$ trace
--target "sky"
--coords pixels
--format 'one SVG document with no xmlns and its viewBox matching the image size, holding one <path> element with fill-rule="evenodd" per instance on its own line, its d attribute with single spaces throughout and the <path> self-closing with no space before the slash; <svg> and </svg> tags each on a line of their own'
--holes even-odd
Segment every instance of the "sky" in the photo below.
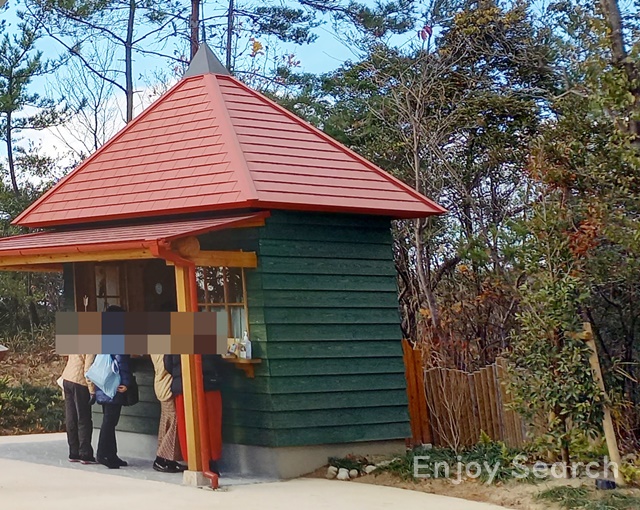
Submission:
<svg viewBox="0 0 640 510">
<path fill-rule="evenodd" d="M 292 53 L 300 62 L 299 71 L 314 73 L 324 73 L 335 69 L 348 60 L 358 58 L 357 52 L 335 34 L 329 19 L 325 19 L 325 24 L 314 30 L 318 37 L 312 44 L 301 46 L 277 42 L 277 53 Z M 159 70 L 167 70 L 170 66 L 165 58 L 136 55 L 134 64 L 135 86 L 137 93 L 136 115 L 151 102 L 153 96 L 148 93 L 155 72 Z M 68 150 L 59 138 L 66 137 L 64 127 L 53 130 L 48 130 L 41 132 L 23 132 L 20 144 L 30 141 L 41 145 L 44 153 L 55 156 Z M 19 0 L 9 0 L 7 8 L 0 12 L 7 24 L 6 33 L 15 33 L 18 20 L 16 13 L 21 7 Z M 63 53 L 63 48 L 54 41 L 43 37 L 39 43 L 39 48 L 43 53 L 43 58 L 55 58 Z M 33 80 L 32 91 L 45 96 L 49 93 L 53 79 L 50 75 Z M 219 0 L 204 0 L 205 18 L 225 11 L 216 11 Z M 123 94 L 118 94 L 112 100 L 115 107 L 124 112 L 124 99 Z M 404 44 L 415 35 L 397 36 L 397 44 Z M 7 159 L 4 144 L 0 144 L 0 161 Z M 164 51 L 171 53 L 176 46 L 168 45 Z M 124 113 L 119 114 L 119 123 L 124 124 Z M 361 0 L 372 5 L 376 0 Z"/>
</svg>

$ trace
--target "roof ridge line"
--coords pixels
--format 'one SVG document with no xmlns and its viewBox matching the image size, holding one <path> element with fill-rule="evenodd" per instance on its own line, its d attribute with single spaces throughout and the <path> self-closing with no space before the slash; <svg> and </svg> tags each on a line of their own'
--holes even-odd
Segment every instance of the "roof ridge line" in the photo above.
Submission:
<svg viewBox="0 0 640 510">
<path fill-rule="evenodd" d="M 310 123 L 299 117 L 266 96 L 255 91 L 239 80 L 229 74 L 224 76 L 219 76 L 220 79 L 225 79 L 234 82 L 250 93 L 255 97 L 264 101 L 300 125 L 319 136 L 327 142 L 340 150 L 344 151 L 349 155 L 401 189 L 409 193 L 423 203 L 427 203 L 437 211 L 441 213 L 447 213 L 446 209 L 421 193 L 368 160 L 351 149 L 347 147 Z"/>
<path fill-rule="evenodd" d="M 69 179 L 85 167 L 100 154 L 107 149 L 117 141 L 131 128 L 136 125 L 159 105 L 164 98 L 168 96 L 181 85 L 189 81 L 192 81 L 203 76 L 193 76 L 195 77 L 185 78 L 180 80 L 166 92 L 160 96 L 150 105 L 146 108 L 136 117 L 126 124 L 112 137 L 70 172 L 63 177 L 18 215 L 11 223 L 13 225 L 20 225 L 20 220 L 25 216 L 37 210 L 41 203 L 55 191 L 59 191 Z"/>
<path fill-rule="evenodd" d="M 250 196 L 245 199 L 249 202 L 260 200 L 250 170 L 227 108 L 225 100 L 217 80 L 220 75 L 208 74 L 203 77 L 205 77 L 205 86 L 208 92 L 215 97 L 214 105 L 220 105 L 220 112 L 216 112 L 217 116 L 225 125 L 220 135 L 224 140 L 225 146 L 230 145 L 229 149 L 233 150 L 238 159 L 242 164 L 237 174 L 238 178 L 245 185 L 244 189 L 248 189 Z"/>
</svg>

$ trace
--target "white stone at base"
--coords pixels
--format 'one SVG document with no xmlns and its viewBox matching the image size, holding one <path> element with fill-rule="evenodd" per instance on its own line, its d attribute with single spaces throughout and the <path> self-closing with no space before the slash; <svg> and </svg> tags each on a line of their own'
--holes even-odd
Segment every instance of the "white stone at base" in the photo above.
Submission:
<svg viewBox="0 0 640 510">
<path fill-rule="evenodd" d="M 189 470 L 183 472 L 183 484 L 189 486 L 198 487 L 211 486 L 211 481 L 205 477 L 203 473 L 198 471 L 187 471 Z"/>
</svg>

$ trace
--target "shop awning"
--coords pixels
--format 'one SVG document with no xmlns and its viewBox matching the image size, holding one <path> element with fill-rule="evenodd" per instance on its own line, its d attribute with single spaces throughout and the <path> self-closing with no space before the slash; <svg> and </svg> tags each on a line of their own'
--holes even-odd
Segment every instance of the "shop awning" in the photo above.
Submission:
<svg viewBox="0 0 640 510">
<path fill-rule="evenodd" d="M 31 269 L 23 266 L 59 264 L 65 262 L 144 259 L 154 257 L 154 247 L 170 245 L 171 242 L 183 238 L 223 229 L 256 226 L 262 225 L 268 213 L 262 212 L 231 217 L 190 219 L 167 221 L 159 221 L 125 225 L 94 227 L 66 230 L 55 230 L 15 236 L 0 239 L 0 269 Z"/>
</svg>

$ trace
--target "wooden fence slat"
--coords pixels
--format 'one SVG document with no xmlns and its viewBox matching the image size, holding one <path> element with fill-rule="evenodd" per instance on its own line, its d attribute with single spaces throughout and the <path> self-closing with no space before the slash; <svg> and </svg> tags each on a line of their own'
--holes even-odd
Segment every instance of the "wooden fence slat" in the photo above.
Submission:
<svg viewBox="0 0 640 510">
<path fill-rule="evenodd" d="M 482 385 L 482 372 L 479 371 L 474 374 L 474 378 L 476 383 L 476 396 L 478 400 L 478 409 L 480 412 L 480 429 L 478 432 L 479 435 L 482 431 L 487 431 L 487 418 L 484 403 L 484 389 Z"/>
<path fill-rule="evenodd" d="M 494 416 L 492 410 L 492 401 L 490 389 L 490 384 L 488 378 L 489 374 L 486 368 L 481 368 L 482 375 L 484 396 L 485 408 L 487 419 L 487 430 L 484 431 L 493 439 L 495 438 L 494 430 Z"/>
<path fill-rule="evenodd" d="M 436 400 L 436 396 L 433 390 L 432 373 L 433 369 L 429 369 L 424 372 L 425 384 L 425 390 L 428 408 L 432 419 L 431 423 L 432 441 L 434 445 L 440 445 L 440 441 L 438 425 L 439 416 L 435 404 Z"/>
<path fill-rule="evenodd" d="M 507 373 L 504 360 L 500 358 L 493 364 L 472 373 L 451 369 L 436 367 L 425 369 L 421 350 L 414 349 L 409 342 L 403 341 L 403 349 L 413 444 L 430 443 L 439 446 L 452 446 L 456 442 L 461 446 L 470 446 L 476 444 L 482 430 L 494 440 L 501 440 L 511 447 L 522 447 L 526 437 L 524 420 L 514 411 L 507 408 L 513 400 L 506 390 Z"/>
<path fill-rule="evenodd" d="M 415 351 L 415 368 L 416 386 L 419 392 L 420 422 L 421 420 L 421 440 L 422 444 L 429 444 L 433 441 L 432 436 L 429 410 L 427 405 L 425 384 L 423 352 L 420 349 Z"/>
<path fill-rule="evenodd" d="M 495 381 L 494 371 L 492 366 L 489 366 L 486 368 L 487 372 L 487 377 L 489 393 L 490 397 L 491 407 L 493 418 L 493 433 L 495 438 L 499 440 L 502 438 L 500 423 L 500 418 L 498 406 L 497 391 Z"/>
<path fill-rule="evenodd" d="M 477 398 L 475 383 L 474 374 L 470 373 L 467 373 L 467 379 L 469 383 L 470 396 L 473 408 L 473 413 L 474 435 L 473 442 L 476 443 L 479 438 L 480 421 L 479 408 Z"/>
<path fill-rule="evenodd" d="M 403 357 L 405 369 L 405 376 L 407 384 L 407 392 L 409 412 L 410 421 L 411 437 L 412 442 L 414 444 L 419 433 L 417 418 L 418 412 L 415 404 L 417 392 L 415 386 L 415 378 L 413 373 L 415 366 L 412 358 L 411 347 L 407 340 L 402 340 Z"/>
<path fill-rule="evenodd" d="M 454 388 L 455 396 L 459 405 L 457 411 L 457 420 L 460 432 L 460 444 L 466 446 L 468 444 L 470 433 L 467 416 L 468 412 L 468 401 L 466 398 L 466 386 L 462 380 L 462 373 L 456 370 L 453 373 L 455 384 Z"/>
<path fill-rule="evenodd" d="M 498 358 L 496 362 L 496 380 L 500 398 L 501 411 L 503 427 L 503 441 L 509 446 L 514 446 L 514 437 L 513 422 L 510 411 L 507 408 L 508 400 L 508 396 L 505 390 L 504 385 L 505 378 L 503 368 Z"/>
<path fill-rule="evenodd" d="M 460 374 L 461 383 L 465 389 L 465 399 L 467 403 L 466 410 L 466 417 L 468 432 L 467 443 L 469 446 L 474 445 L 477 441 L 475 430 L 476 430 L 474 414 L 474 407 L 472 395 L 472 389 L 466 373 L 462 372 Z"/>
</svg>

